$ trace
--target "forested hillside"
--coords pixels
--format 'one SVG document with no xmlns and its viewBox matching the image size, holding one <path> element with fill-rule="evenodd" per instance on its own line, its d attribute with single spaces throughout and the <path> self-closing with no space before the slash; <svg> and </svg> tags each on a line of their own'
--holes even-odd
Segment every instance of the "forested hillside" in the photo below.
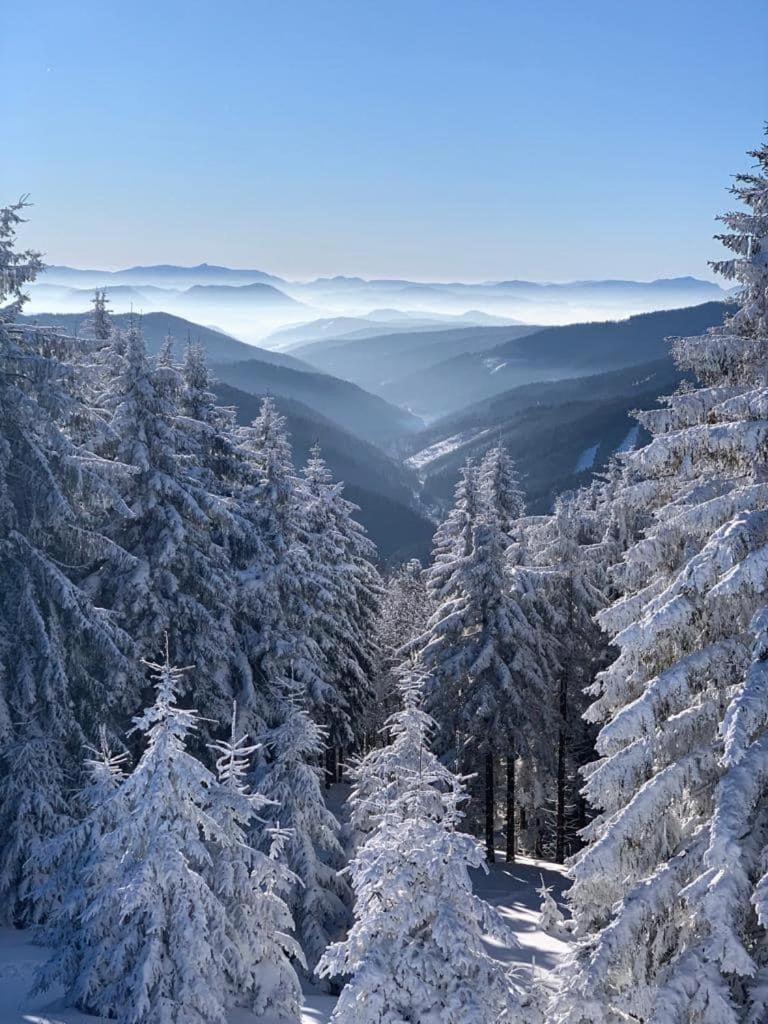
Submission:
<svg viewBox="0 0 768 1024">
<path fill-rule="evenodd" d="M 431 419 L 449 415 L 468 405 L 491 398 L 516 386 L 540 381 L 588 376 L 611 369 L 633 366 L 668 357 L 667 337 L 700 332 L 721 323 L 727 312 L 726 304 L 714 302 L 684 309 L 645 314 L 618 321 L 567 325 L 526 334 L 480 352 L 465 353 L 412 374 L 394 375 L 377 391 L 386 399 L 399 402 L 424 418 Z"/>
<path fill-rule="evenodd" d="M 180 349 L 189 342 L 201 345 L 211 362 L 230 363 L 252 359 L 300 370 L 313 371 L 311 366 L 292 356 L 242 342 L 221 332 L 164 312 L 140 314 L 113 314 L 112 319 L 115 326 L 127 331 L 132 321 L 139 321 L 149 352 L 158 353 L 168 337 L 172 337 Z M 45 326 L 61 328 L 65 333 L 77 335 L 82 327 L 87 326 L 90 316 L 85 312 L 77 313 L 39 313 L 33 316 L 20 316 L 20 321 Z M 87 299 L 93 298 L 90 292 Z"/>
<path fill-rule="evenodd" d="M 580 378 L 524 385 L 441 419 L 411 440 L 410 447 L 417 449 L 405 462 L 421 479 L 424 502 L 449 500 L 465 459 L 480 457 L 501 439 L 515 460 L 526 492 L 528 507 L 534 513 L 547 513 L 560 493 L 586 484 L 604 469 L 617 453 L 633 450 L 648 441 L 648 436 L 631 415 L 636 409 L 655 406 L 659 397 L 674 390 L 685 376 L 670 358 L 621 370 Z"/>
<path fill-rule="evenodd" d="M 356 437 L 301 403 L 285 397 L 275 397 L 275 405 L 286 420 L 287 430 L 297 464 L 306 462 L 314 445 L 319 445 L 335 478 L 344 481 L 344 494 L 359 507 L 358 518 L 374 541 L 381 561 L 396 564 L 413 557 L 423 558 L 428 555 L 434 525 L 424 514 L 419 496 L 420 484 L 416 473 L 375 446 Z M 262 399 L 220 382 L 214 382 L 212 387 L 221 404 L 235 408 L 237 422 L 245 426 L 257 417 Z"/>
</svg>

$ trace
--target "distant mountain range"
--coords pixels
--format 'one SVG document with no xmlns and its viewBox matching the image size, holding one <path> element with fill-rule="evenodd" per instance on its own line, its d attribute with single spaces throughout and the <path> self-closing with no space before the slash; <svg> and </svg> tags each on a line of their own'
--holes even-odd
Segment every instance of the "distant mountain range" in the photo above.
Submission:
<svg viewBox="0 0 768 1024">
<path fill-rule="evenodd" d="M 288 350 L 317 342 L 327 341 L 333 343 L 343 340 L 360 340 L 388 333 L 434 331 L 444 331 L 452 324 L 458 327 L 504 325 L 510 321 L 474 310 L 458 315 L 427 313 L 407 313 L 396 310 L 375 310 L 363 317 L 335 317 L 319 319 L 279 329 L 264 339 L 264 343 L 270 347 Z"/>
<path fill-rule="evenodd" d="M 718 285 L 691 276 L 643 282 L 616 280 L 541 283 L 518 280 L 475 283 L 455 282 L 424 282 L 339 276 L 303 282 L 292 281 L 255 269 L 237 269 L 205 264 L 189 267 L 166 265 L 135 267 L 115 271 L 49 266 L 30 289 L 31 312 L 81 312 L 94 288 L 105 287 L 116 311 L 165 311 L 200 320 L 247 340 L 262 341 L 270 335 L 269 347 L 282 347 L 291 342 L 273 335 L 284 327 L 342 318 L 362 319 L 367 321 L 351 328 L 371 332 L 369 321 L 383 312 L 389 323 L 412 316 L 411 330 L 437 325 L 446 318 L 466 318 L 469 324 L 509 322 L 556 324 L 609 319 L 652 310 L 682 307 L 728 297 Z M 302 343 L 348 332 L 331 326 L 326 334 L 306 333 L 295 340 Z"/>
<path fill-rule="evenodd" d="M 44 282 L 88 289 L 117 284 L 152 284 L 167 288 L 188 288 L 195 284 L 207 284 L 245 285 L 257 282 L 281 284 L 280 278 L 256 269 L 235 269 L 202 263 L 196 266 L 186 267 L 166 265 L 139 266 L 113 271 L 74 268 L 66 266 L 48 265 L 39 279 Z"/>
</svg>

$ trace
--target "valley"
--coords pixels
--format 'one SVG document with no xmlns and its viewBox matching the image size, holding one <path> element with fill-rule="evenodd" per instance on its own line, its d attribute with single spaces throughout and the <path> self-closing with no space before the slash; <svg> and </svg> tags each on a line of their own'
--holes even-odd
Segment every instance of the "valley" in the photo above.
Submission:
<svg viewBox="0 0 768 1024">
<path fill-rule="evenodd" d="M 97 284 L 118 307 L 129 298 L 181 296 L 190 319 L 167 310 L 113 313 L 114 322 L 123 329 L 138 319 L 150 351 L 158 352 L 170 336 L 179 358 L 187 342 L 202 344 L 215 378 L 217 399 L 234 410 L 239 423 L 256 418 L 261 397 L 272 394 L 287 421 L 298 464 L 306 462 L 312 444 L 320 443 L 334 476 L 342 480 L 385 564 L 428 555 L 434 526 L 451 501 L 461 466 L 502 441 L 516 461 L 531 513 L 547 513 L 558 494 L 584 484 L 618 453 L 646 443 L 646 435 L 630 418 L 633 409 L 648 407 L 678 386 L 683 376 L 670 359 L 666 338 L 698 334 L 720 323 L 728 307 L 724 299 L 709 301 L 717 286 L 687 278 L 679 282 L 582 282 L 568 286 L 534 286 L 515 281 L 496 286 L 434 286 L 433 311 L 408 307 L 424 304 L 427 294 L 413 283 L 331 279 L 288 288 L 285 280 L 260 272 L 203 266 L 134 268 L 106 276 L 103 272 L 48 268 L 33 303 L 65 291 L 83 306 L 79 311 L 29 311 L 24 320 L 76 333 L 88 319 L 84 302 L 90 286 Z M 507 321 L 493 313 L 489 293 L 529 298 L 543 292 L 550 304 L 592 295 L 596 302 L 629 302 L 622 318 L 552 326 Z M 280 302 L 280 289 L 291 302 L 387 301 L 389 305 L 297 322 L 271 330 L 263 310 Z M 221 323 L 244 316 L 259 324 L 238 336 L 200 322 L 213 310 Z M 687 306 L 631 314 L 632 302 L 684 301 L 703 300 Z M 435 296 L 448 294 L 482 306 L 448 313 Z M 259 345 L 248 339 L 264 334 Z"/>
</svg>

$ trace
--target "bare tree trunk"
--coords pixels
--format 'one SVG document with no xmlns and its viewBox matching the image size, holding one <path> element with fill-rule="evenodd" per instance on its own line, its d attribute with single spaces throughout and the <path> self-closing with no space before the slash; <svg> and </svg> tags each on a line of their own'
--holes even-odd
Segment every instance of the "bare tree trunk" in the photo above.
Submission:
<svg viewBox="0 0 768 1024">
<path fill-rule="evenodd" d="M 336 780 L 339 784 L 343 782 L 344 754 L 344 750 L 338 750 L 336 753 L 337 771 L 337 775 Z"/>
<path fill-rule="evenodd" d="M 489 752 L 485 757 L 485 823 L 486 857 L 487 863 L 495 863 L 494 826 L 495 822 L 494 765 L 493 754 Z"/>
<path fill-rule="evenodd" d="M 337 771 L 336 764 L 336 749 L 330 745 L 326 747 L 325 756 L 325 788 L 330 789 L 332 785 L 336 780 L 336 775 Z"/>
<path fill-rule="evenodd" d="M 515 752 L 511 750 L 507 753 L 506 794 L 506 861 L 510 863 L 515 862 L 516 850 L 515 817 L 515 788 L 516 784 L 515 773 Z"/>
<path fill-rule="evenodd" d="M 564 724 L 561 718 L 558 734 L 557 767 L 556 843 L 555 862 L 559 864 L 563 864 L 565 857 L 565 820 L 566 740 Z M 564 715 L 564 704 L 567 692 L 563 672 L 560 683 L 560 715 Z"/>
<path fill-rule="evenodd" d="M 570 673 L 572 668 L 573 648 L 573 577 L 569 574 L 567 588 L 568 611 L 567 632 L 567 649 L 559 681 L 559 715 L 557 765 L 556 843 L 555 862 L 562 864 L 565 859 L 566 829 L 566 764 L 567 742 L 567 723 Z"/>
</svg>

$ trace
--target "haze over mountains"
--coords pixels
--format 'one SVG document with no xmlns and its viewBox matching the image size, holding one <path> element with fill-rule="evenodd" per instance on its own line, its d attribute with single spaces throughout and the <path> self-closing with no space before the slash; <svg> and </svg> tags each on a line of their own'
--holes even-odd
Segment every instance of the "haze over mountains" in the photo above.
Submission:
<svg viewBox="0 0 768 1024">
<path fill-rule="evenodd" d="M 232 333 L 246 341 L 261 341 L 285 326 L 344 316 L 402 327 L 403 318 L 415 317 L 419 329 L 443 323 L 445 317 L 470 318 L 467 323 L 487 325 L 489 316 L 497 322 L 520 322 L 547 325 L 609 319 L 652 310 L 676 308 L 724 298 L 726 293 L 714 283 L 689 277 L 642 282 L 619 280 L 540 283 L 518 280 L 475 283 L 453 282 L 424 282 L 339 276 L 308 281 L 289 281 L 257 269 L 237 269 L 201 264 L 191 268 L 163 265 L 108 271 L 50 265 L 30 289 L 28 312 L 81 312 L 95 287 L 106 288 L 114 311 L 169 312 Z M 279 338 L 272 347 L 284 347 Z"/>
<path fill-rule="evenodd" d="M 272 394 L 288 421 L 299 464 L 318 440 L 335 475 L 345 481 L 348 496 L 361 506 L 360 517 L 386 561 L 427 554 L 434 523 L 449 502 L 461 463 L 480 456 L 501 437 L 518 463 L 532 512 L 547 511 L 557 493 L 586 481 L 615 453 L 645 441 L 628 416 L 633 408 L 652 406 L 657 397 L 674 389 L 682 378 L 668 355 L 667 336 L 695 335 L 722 321 L 729 295 L 715 284 L 692 278 L 646 282 L 608 281 L 548 284 L 514 281 L 468 284 L 425 283 L 341 277 L 294 283 L 258 270 L 236 270 L 203 264 L 197 267 L 153 266 L 110 272 L 50 266 L 31 292 L 26 319 L 79 331 L 95 287 L 105 288 L 117 323 L 124 327 L 138 314 L 150 349 L 157 352 L 169 334 L 177 341 L 177 353 L 189 340 L 205 347 L 221 401 L 234 407 L 241 423 L 255 418 L 261 396 Z"/>
</svg>

